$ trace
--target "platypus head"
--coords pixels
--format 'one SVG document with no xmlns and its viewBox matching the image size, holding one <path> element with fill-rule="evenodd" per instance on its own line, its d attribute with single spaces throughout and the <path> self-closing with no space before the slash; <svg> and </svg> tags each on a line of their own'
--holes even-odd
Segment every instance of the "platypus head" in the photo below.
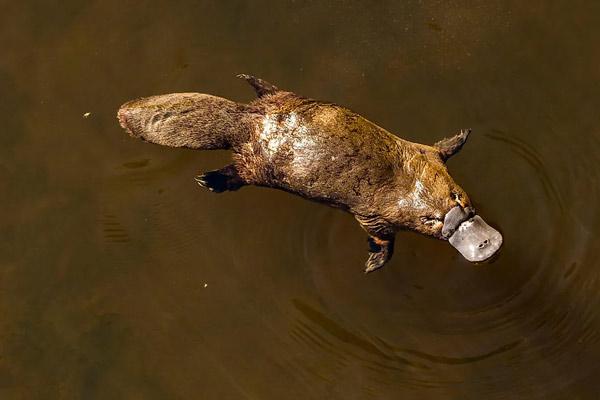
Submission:
<svg viewBox="0 0 600 400">
<path fill-rule="evenodd" d="M 501 234 L 485 222 L 475 211 L 468 196 L 460 186 L 456 184 L 450 175 L 445 163 L 448 158 L 459 151 L 469 135 L 470 130 L 463 130 L 452 138 L 442 140 L 433 146 L 423 146 L 414 150 L 405 164 L 403 176 L 399 176 L 399 198 L 397 202 L 399 209 L 399 226 L 450 242 L 469 262 L 480 262 L 490 258 L 500 249 L 503 240 Z"/>
</svg>

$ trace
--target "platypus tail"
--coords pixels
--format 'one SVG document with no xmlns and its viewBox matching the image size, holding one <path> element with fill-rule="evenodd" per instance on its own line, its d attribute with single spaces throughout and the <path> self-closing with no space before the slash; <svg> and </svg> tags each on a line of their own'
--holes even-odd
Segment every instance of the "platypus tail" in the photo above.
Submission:
<svg viewBox="0 0 600 400">
<path fill-rule="evenodd" d="M 184 147 L 207 150 L 212 149 L 228 149 L 247 140 L 253 125 L 252 121 L 255 116 L 250 106 L 238 103 L 215 96 L 197 93 L 175 93 L 138 99 L 123 104 L 118 111 L 118 119 L 122 127 L 132 136 L 158 144 L 174 147 Z"/>
</svg>

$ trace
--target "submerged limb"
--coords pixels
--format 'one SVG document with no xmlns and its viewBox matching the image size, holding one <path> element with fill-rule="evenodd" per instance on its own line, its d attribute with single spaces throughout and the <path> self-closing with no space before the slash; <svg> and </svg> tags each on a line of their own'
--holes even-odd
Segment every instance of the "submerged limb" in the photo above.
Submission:
<svg viewBox="0 0 600 400">
<path fill-rule="evenodd" d="M 213 192 L 220 193 L 226 191 L 233 191 L 237 190 L 246 184 L 243 178 L 240 177 L 234 165 L 229 165 L 221 169 L 206 172 L 196 177 L 195 180 L 200 186 L 204 187 Z"/>
<path fill-rule="evenodd" d="M 365 273 L 369 273 L 383 267 L 391 258 L 393 254 L 395 236 L 395 232 L 392 226 L 384 219 L 379 216 L 375 215 L 368 216 L 355 214 L 355 218 L 363 229 L 368 233 L 369 257 L 365 265 Z"/>
<path fill-rule="evenodd" d="M 369 236 L 368 240 L 369 246 L 369 257 L 365 265 L 365 273 L 370 273 L 384 266 L 391 258 L 393 254 L 394 244 L 394 237 L 383 239 L 373 236 Z"/>
</svg>

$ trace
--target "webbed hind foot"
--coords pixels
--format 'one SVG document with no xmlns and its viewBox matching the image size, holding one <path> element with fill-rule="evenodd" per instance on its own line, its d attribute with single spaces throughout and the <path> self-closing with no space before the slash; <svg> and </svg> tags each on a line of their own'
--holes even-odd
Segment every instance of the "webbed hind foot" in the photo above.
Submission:
<svg viewBox="0 0 600 400">
<path fill-rule="evenodd" d="M 233 191 L 237 190 L 246 184 L 246 183 L 238 174 L 234 165 L 230 165 L 221 169 L 207 172 L 195 178 L 196 182 L 201 186 L 206 188 L 212 192 L 219 193 L 226 191 Z"/>
</svg>

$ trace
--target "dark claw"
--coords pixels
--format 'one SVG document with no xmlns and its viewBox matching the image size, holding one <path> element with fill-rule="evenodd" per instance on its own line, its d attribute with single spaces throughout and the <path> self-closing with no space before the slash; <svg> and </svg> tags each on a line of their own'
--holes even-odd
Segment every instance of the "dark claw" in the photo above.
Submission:
<svg viewBox="0 0 600 400">
<path fill-rule="evenodd" d="M 206 176 L 205 175 L 201 175 L 194 178 L 195 180 L 198 184 L 200 186 L 207 189 L 212 192 L 213 192 L 217 191 L 212 187 L 210 185 L 205 179 Z"/>
<path fill-rule="evenodd" d="M 212 192 L 219 193 L 226 191 L 232 191 L 237 190 L 246 183 L 237 174 L 234 166 L 227 166 L 219 170 L 209 171 L 195 177 L 196 182 L 201 186 L 206 188 Z"/>
<path fill-rule="evenodd" d="M 207 182 L 204 180 L 202 175 L 198 175 L 200 176 L 197 176 L 193 179 L 202 187 L 207 187 Z"/>
</svg>

